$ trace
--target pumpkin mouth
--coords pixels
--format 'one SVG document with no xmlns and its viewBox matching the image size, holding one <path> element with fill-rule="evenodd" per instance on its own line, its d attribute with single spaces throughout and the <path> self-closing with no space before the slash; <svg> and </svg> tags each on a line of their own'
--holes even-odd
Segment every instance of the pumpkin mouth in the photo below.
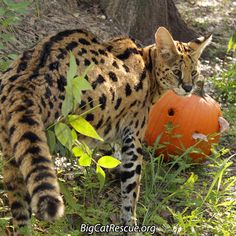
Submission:
<svg viewBox="0 0 236 236">
<path fill-rule="evenodd" d="M 172 108 L 168 109 L 168 115 L 170 116 L 174 116 L 175 112 L 176 111 Z"/>
</svg>

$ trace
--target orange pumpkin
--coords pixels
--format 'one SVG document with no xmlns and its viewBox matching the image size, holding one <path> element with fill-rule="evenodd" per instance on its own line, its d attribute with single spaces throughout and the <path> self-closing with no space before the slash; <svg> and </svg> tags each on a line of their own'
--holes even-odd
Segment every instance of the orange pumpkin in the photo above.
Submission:
<svg viewBox="0 0 236 236">
<path fill-rule="evenodd" d="M 145 140 L 148 145 L 152 145 L 156 141 L 157 137 L 161 135 L 159 144 L 164 144 L 165 148 L 157 149 L 157 154 L 164 153 L 165 157 L 168 158 L 168 154 L 178 155 L 184 152 L 188 148 L 195 145 L 196 149 L 203 152 L 194 152 L 190 153 L 190 157 L 195 160 L 203 158 L 211 153 L 211 144 L 219 142 L 219 134 L 220 128 L 218 119 L 221 115 L 220 105 L 208 95 L 204 95 L 204 97 L 195 95 L 185 96 L 178 96 L 172 91 L 168 91 L 165 95 L 158 100 L 151 110 L 149 117 L 148 127 L 146 131 Z M 195 135 L 200 137 L 206 135 L 208 140 L 202 140 L 200 141 L 193 138 L 194 132 Z M 210 135 L 212 134 L 218 134 L 216 135 Z"/>
</svg>

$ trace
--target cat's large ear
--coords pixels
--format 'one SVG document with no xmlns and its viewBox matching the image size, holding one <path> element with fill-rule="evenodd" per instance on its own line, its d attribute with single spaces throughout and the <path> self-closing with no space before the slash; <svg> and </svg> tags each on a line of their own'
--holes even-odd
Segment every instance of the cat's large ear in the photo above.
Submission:
<svg viewBox="0 0 236 236">
<path fill-rule="evenodd" d="M 188 44 L 191 49 L 193 49 L 192 55 L 198 60 L 206 46 L 209 45 L 212 39 L 212 35 L 210 35 L 206 37 L 200 37 L 194 40 L 189 42 Z"/>
<path fill-rule="evenodd" d="M 162 55 L 161 56 L 165 61 L 170 62 L 176 60 L 176 58 L 178 55 L 177 49 L 176 48 L 175 43 L 171 35 L 167 29 L 163 27 L 159 27 L 156 32 L 155 35 L 156 46 L 158 55 Z"/>
</svg>

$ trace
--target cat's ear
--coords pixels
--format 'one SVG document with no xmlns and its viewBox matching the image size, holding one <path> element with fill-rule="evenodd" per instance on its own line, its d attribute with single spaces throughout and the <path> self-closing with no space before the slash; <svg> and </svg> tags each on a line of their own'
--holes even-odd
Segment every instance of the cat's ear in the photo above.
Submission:
<svg viewBox="0 0 236 236">
<path fill-rule="evenodd" d="M 189 47 L 193 50 L 192 55 L 198 60 L 206 46 L 210 44 L 212 39 L 212 35 L 211 35 L 204 37 L 200 37 L 192 41 L 191 41 L 188 43 Z"/>
<path fill-rule="evenodd" d="M 176 60 L 176 58 L 178 55 L 177 49 L 176 48 L 175 43 L 171 35 L 167 29 L 163 27 L 159 27 L 156 32 L 155 35 L 156 46 L 158 55 L 162 55 L 161 56 L 165 61 L 169 61 L 170 62 Z"/>
</svg>

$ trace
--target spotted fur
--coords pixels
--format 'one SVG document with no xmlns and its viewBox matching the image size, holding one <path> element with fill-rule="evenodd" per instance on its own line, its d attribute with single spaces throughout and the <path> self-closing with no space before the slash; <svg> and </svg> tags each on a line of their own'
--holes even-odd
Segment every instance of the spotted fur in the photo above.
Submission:
<svg viewBox="0 0 236 236">
<path fill-rule="evenodd" d="M 51 221 L 63 216 L 64 206 L 47 142 L 44 128 L 53 123 L 60 115 L 62 103 L 65 98 L 66 74 L 69 64 L 69 52 L 72 51 L 76 58 L 78 76 L 83 74 L 87 66 L 94 63 L 86 78 L 91 84 L 93 89 L 83 93 L 82 100 L 79 105 L 81 112 L 100 105 L 94 112 L 87 114 L 85 118 L 92 123 L 100 135 L 108 142 L 119 142 L 122 146 L 121 185 L 121 223 L 126 225 L 136 223 L 136 206 L 139 194 L 142 159 L 143 155 L 141 144 L 143 139 L 149 111 L 152 104 L 168 89 L 174 90 L 177 94 L 184 95 L 190 93 L 199 73 L 198 60 L 204 48 L 209 42 L 211 38 L 203 38 L 187 43 L 175 42 L 165 28 L 161 27 L 156 31 L 155 44 L 140 49 L 130 38 L 119 38 L 105 42 L 99 42 L 93 34 L 83 30 L 66 30 L 43 40 L 34 47 L 22 54 L 1 77 L 0 92 L 0 141 L 4 158 L 4 180 L 15 225 L 20 227 L 26 225 L 31 215 L 31 210 L 39 219 Z"/>
</svg>

